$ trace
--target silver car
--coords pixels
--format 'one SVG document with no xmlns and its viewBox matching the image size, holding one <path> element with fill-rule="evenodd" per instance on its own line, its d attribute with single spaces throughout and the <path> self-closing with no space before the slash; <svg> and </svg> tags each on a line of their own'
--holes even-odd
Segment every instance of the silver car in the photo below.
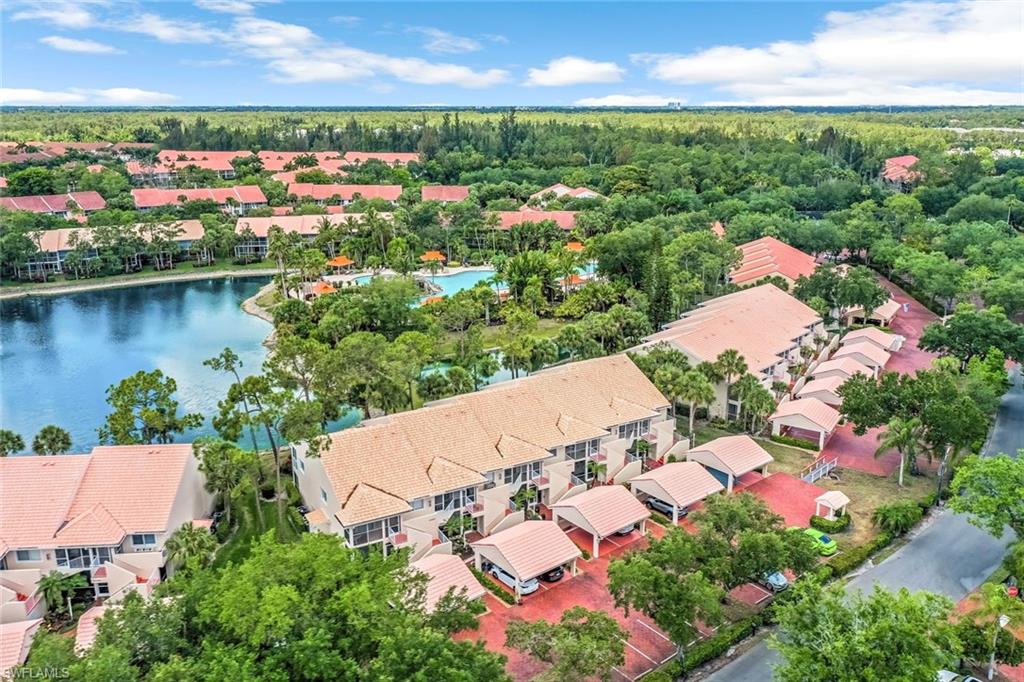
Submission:
<svg viewBox="0 0 1024 682">
<path fill-rule="evenodd" d="M 514 590 L 516 589 L 516 578 L 497 566 L 492 565 L 488 571 L 501 582 Z M 539 590 L 540 586 L 539 581 L 535 578 L 519 582 L 519 594 L 524 595 L 531 594 Z"/>
</svg>

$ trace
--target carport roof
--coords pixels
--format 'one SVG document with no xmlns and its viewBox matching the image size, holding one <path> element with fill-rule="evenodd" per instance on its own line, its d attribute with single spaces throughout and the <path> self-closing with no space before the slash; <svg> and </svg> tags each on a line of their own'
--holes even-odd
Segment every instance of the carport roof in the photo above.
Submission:
<svg viewBox="0 0 1024 682">
<path fill-rule="evenodd" d="M 550 505 L 552 511 L 574 509 L 586 524 L 585 530 L 601 538 L 611 535 L 616 531 L 649 517 L 650 513 L 643 504 L 622 485 L 607 485 L 596 487 Z"/>
<path fill-rule="evenodd" d="M 827 372 L 838 370 L 849 377 L 859 373 L 867 377 L 871 377 L 875 374 L 873 370 L 851 357 L 842 357 L 835 359 L 831 359 L 821 363 L 813 371 L 811 376 L 814 377 Z"/>
<path fill-rule="evenodd" d="M 722 465 L 725 471 L 730 472 L 735 476 L 739 476 L 763 466 L 773 461 L 773 457 L 756 443 L 752 438 L 746 435 L 738 435 L 717 438 L 702 445 L 695 447 L 689 451 L 688 458 L 695 454 L 708 453 Z"/>
<path fill-rule="evenodd" d="M 817 398 L 811 397 L 788 401 L 779 405 L 769 419 L 773 420 L 793 416 L 801 416 L 825 431 L 830 432 L 837 426 L 840 416 L 838 411 Z"/>
<path fill-rule="evenodd" d="M 875 327 L 870 326 L 855 330 L 850 332 L 843 337 L 841 343 L 844 345 L 866 340 L 872 342 L 886 350 L 891 350 L 895 348 L 898 340 L 896 335 L 887 333 Z"/>
<path fill-rule="evenodd" d="M 424 605 L 427 612 L 432 612 L 438 603 L 450 589 L 454 589 L 459 594 L 464 588 L 466 599 L 477 599 L 483 597 L 486 591 L 473 575 L 467 566 L 459 557 L 448 554 L 434 554 L 410 563 L 410 567 L 427 575 L 428 579 Z"/>
<path fill-rule="evenodd" d="M 654 483 L 671 499 L 663 500 L 679 507 L 686 507 L 724 489 L 723 485 L 698 462 L 687 461 L 669 463 L 631 479 L 631 483 L 644 482 Z"/>
<path fill-rule="evenodd" d="M 799 391 L 798 396 L 802 396 L 819 391 L 824 391 L 838 395 L 837 390 L 845 383 L 846 379 L 841 377 L 832 376 L 819 379 L 815 379 L 805 384 Z"/>
<path fill-rule="evenodd" d="M 833 354 L 833 359 L 845 357 L 855 354 L 859 354 L 871 361 L 873 364 L 879 367 L 884 367 L 890 357 L 889 353 L 866 340 L 861 340 L 841 347 Z"/>
<path fill-rule="evenodd" d="M 507 529 L 481 539 L 471 544 L 474 549 L 481 547 L 491 548 L 497 552 L 504 561 L 502 568 L 510 572 L 520 580 L 528 580 L 556 567 L 567 563 L 581 556 L 579 549 L 554 521 L 528 520 Z"/>
</svg>

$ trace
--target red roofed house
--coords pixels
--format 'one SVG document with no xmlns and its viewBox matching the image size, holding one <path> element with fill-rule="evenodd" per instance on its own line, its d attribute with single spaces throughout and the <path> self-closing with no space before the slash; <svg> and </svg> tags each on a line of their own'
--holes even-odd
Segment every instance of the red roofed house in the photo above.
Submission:
<svg viewBox="0 0 1024 682">
<path fill-rule="evenodd" d="M 151 165 L 136 161 L 126 161 L 126 171 L 134 184 L 152 184 L 158 186 L 168 186 L 176 183 L 178 171 L 191 166 L 199 169 L 213 171 L 224 179 L 235 179 L 236 173 L 231 161 L 237 158 L 253 156 L 250 151 L 193 151 L 163 150 L 158 153 L 155 163 Z"/>
<path fill-rule="evenodd" d="M 147 595 L 171 570 L 163 547 L 168 537 L 182 525 L 209 516 L 213 506 L 191 444 L 100 446 L 85 455 L 0 457 L 0 498 L 5 506 L 0 517 L 0 586 L 7 578 L 24 576 L 26 571 L 37 571 L 42 575 L 55 570 L 86 575 L 96 596 L 116 601 L 132 590 Z"/>
<path fill-rule="evenodd" d="M 76 214 L 80 212 L 87 214 L 105 208 L 106 204 L 101 195 L 94 191 L 85 191 L 54 195 L 40 195 L 9 197 L 0 197 L 0 206 L 9 210 L 16 210 L 55 215 L 70 219 Z"/>
<path fill-rule="evenodd" d="M 374 160 L 396 167 L 419 161 L 421 156 L 417 153 L 389 152 L 370 152 L 348 151 L 342 157 L 346 165 L 358 165 L 367 161 Z"/>
<path fill-rule="evenodd" d="M 438 201 L 444 203 L 464 201 L 469 195 L 469 187 L 462 185 L 424 185 L 421 189 L 421 199 L 424 201 Z"/>
<path fill-rule="evenodd" d="M 368 199 L 382 199 L 392 203 L 396 203 L 402 191 L 401 185 L 373 185 L 291 183 L 288 187 L 288 195 L 294 195 L 300 199 L 308 199 L 319 205 L 330 203 L 346 206 L 357 198 Z"/>
<path fill-rule="evenodd" d="M 605 199 L 604 195 L 585 187 L 570 187 L 561 183 L 556 183 L 529 196 L 529 200 L 535 200 L 542 205 L 546 202 L 554 198 L 559 198 L 567 196 L 571 198 L 594 199 Z"/>
<path fill-rule="evenodd" d="M 905 156 L 892 157 L 885 160 L 881 174 L 882 179 L 888 182 L 901 187 L 908 184 L 911 184 L 921 178 L 921 172 L 912 170 L 913 166 L 919 162 L 919 158 L 913 155 L 903 155 Z"/>
<path fill-rule="evenodd" d="M 322 163 L 334 161 L 340 166 L 342 159 L 340 152 L 324 151 L 317 152 L 277 151 L 263 150 L 257 154 L 262 164 L 263 170 L 273 173 L 290 170 L 308 170 L 319 167 Z M 287 166 L 299 158 L 304 158 L 312 157 L 316 159 L 318 165 L 312 166 L 294 167 L 288 170 Z"/>
<path fill-rule="evenodd" d="M 10 679 L 14 668 L 26 662 L 34 637 L 42 621 L 39 617 L 27 620 L 0 625 L 0 679 L 6 680 Z"/>
<path fill-rule="evenodd" d="M 559 228 L 567 231 L 572 229 L 575 225 L 577 211 L 541 211 L 528 209 L 517 211 L 499 211 L 493 212 L 499 219 L 498 229 L 509 230 L 516 225 L 524 223 L 538 223 L 547 220 L 554 221 Z"/>
<path fill-rule="evenodd" d="M 809 276 L 815 271 L 816 263 L 813 257 L 773 237 L 767 236 L 739 246 L 743 258 L 729 275 L 729 280 L 733 283 L 741 286 L 755 283 L 765 278 L 777 276 L 784 279 L 790 287 L 801 276 Z"/>
<path fill-rule="evenodd" d="M 136 208 L 142 212 L 165 206 L 177 206 L 187 201 L 211 200 L 217 203 L 220 210 L 234 215 L 243 215 L 252 209 L 265 207 L 268 201 L 258 185 L 246 185 L 222 188 L 175 189 L 139 188 L 131 190 Z"/>
<path fill-rule="evenodd" d="M 285 232 L 298 234 L 308 241 L 315 239 L 325 221 L 333 226 L 343 226 L 360 223 L 363 213 L 340 214 L 324 215 L 291 215 L 262 217 L 243 217 L 236 220 L 235 232 L 242 238 L 235 247 L 235 255 L 241 258 L 252 257 L 260 259 L 266 256 L 268 245 L 268 237 L 271 227 L 279 227 Z M 391 214 L 382 213 L 377 216 L 386 220 L 391 220 Z"/>
</svg>

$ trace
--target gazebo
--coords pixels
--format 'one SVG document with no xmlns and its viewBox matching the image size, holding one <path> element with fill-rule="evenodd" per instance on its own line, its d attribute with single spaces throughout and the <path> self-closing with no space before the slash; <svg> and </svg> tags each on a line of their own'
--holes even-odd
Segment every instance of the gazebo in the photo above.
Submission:
<svg viewBox="0 0 1024 682">
<path fill-rule="evenodd" d="M 441 302 L 445 299 L 441 296 L 430 296 L 422 300 L 421 305 L 429 305 Z"/>
<path fill-rule="evenodd" d="M 575 241 L 571 241 L 565 244 L 565 249 L 576 252 L 581 252 L 584 250 L 584 246 L 581 242 Z"/>
<path fill-rule="evenodd" d="M 334 293 L 337 291 L 335 287 L 328 283 L 322 280 L 317 282 L 311 287 L 310 291 L 313 296 L 317 296 Z"/>
<path fill-rule="evenodd" d="M 338 271 L 347 269 L 354 264 L 354 261 L 350 258 L 344 255 L 339 255 L 329 260 L 328 265 Z"/>
<path fill-rule="evenodd" d="M 834 520 L 844 515 L 846 507 L 851 501 L 846 494 L 837 490 L 831 490 L 824 493 L 815 499 L 815 515 L 820 516 L 828 520 Z"/>
<path fill-rule="evenodd" d="M 423 263 L 438 262 L 442 263 L 446 261 L 445 256 L 441 252 L 434 250 L 430 250 L 421 255 L 420 259 Z"/>
</svg>

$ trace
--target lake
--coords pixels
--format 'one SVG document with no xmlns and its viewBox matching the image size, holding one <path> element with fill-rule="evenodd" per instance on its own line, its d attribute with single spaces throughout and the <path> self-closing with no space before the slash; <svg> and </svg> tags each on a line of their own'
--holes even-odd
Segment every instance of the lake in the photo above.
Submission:
<svg viewBox="0 0 1024 682">
<path fill-rule="evenodd" d="M 105 388 L 138 371 L 159 369 L 176 380 L 182 411 L 201 413 L 208 419 L 202 428 L 179 437 L 179 443 L 214 432 L 208 423 L 230 383 L 230 378 L 204 367 L 201 362 L 229 346 L 241 357 L 246 373 L 258 373 L 266 353 L 262 343 L 271 330 L 271 324 L 241 311 L 240 303 L 258 291 L 268 278 L 237 278 L 171 283 L 0 301 L 0 425 L 21 434 L 29 447 L 34 434 L 44 425 L 53 423 L 71 432 L 74 452 L 86 451 L 98 443 L 96 429 L 102 425 L 109 410 L 105 400 Z"/>
</svg>

